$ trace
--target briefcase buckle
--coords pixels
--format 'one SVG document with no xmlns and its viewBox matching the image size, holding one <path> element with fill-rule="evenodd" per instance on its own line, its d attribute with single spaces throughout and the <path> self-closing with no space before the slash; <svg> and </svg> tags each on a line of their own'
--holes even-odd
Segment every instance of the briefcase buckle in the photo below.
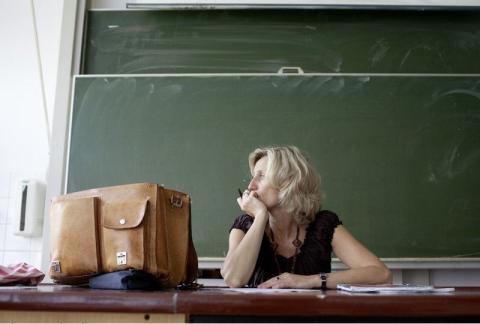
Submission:
<svg viewBox="0 0 480 324">
<path fill-rule="evenodd" d="M 171 206 L 177 208 L 181 208 L 183 205 L 183 201 L 181 196 L 177 196 L 172 194 L 172 195 L 170 199 Z"/>
<path fill-rule="evenodd" d="M 52 272 L 62 273 L 61 272 L 60 261 L 56 260 L 52 261 L 51 260 L 51 264 L 50 267 Z"/>
<path fill-rule="evenodd" d="M 126 265 L 127 263 L 127 252 L 125 251 L 121 251 L 116 253 L 117 265 Z"/>
</svg>

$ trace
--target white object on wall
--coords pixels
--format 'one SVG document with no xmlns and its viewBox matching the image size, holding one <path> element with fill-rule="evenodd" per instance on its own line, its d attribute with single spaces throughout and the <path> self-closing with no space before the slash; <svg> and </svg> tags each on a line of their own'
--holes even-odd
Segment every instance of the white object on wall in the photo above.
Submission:
<svg viewBox="0 0 480 324">
<path fill-rule="evenodd" d="M 44 184 L 37 180 L 22 180 L 17 183 L 15 194 L 15 214 L 14 220 L 15 235 L 28 237 L 39 236 L 42 234 L 45 193 L 46 189 Z"/>
</svg>

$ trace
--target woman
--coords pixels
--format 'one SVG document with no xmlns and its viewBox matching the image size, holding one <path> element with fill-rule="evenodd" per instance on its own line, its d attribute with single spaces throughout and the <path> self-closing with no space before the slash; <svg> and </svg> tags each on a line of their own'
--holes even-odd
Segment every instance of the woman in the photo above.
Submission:
<svg viewBox="0 0 480 324">
<path fill-rule="evenodd" d="M 391 273 L 382 262 L 347 231 L 335 213 L 321 209 L 320 177 L 299 149 L 293 146 L 256 149 L 249 157 L 249 166 L 253 177 L 242 197 L 236 200 L 244 214 L 237 217 L 230 231 L 228 252 L 221 273 L 229 287 L 241 287 L 246 286 L 264 288 L 325 288 L 335 289 L 338 283 L 373 284 L 391 283 Z M 331 251 L 350 269 L 331 273 Z"/>
</svg>

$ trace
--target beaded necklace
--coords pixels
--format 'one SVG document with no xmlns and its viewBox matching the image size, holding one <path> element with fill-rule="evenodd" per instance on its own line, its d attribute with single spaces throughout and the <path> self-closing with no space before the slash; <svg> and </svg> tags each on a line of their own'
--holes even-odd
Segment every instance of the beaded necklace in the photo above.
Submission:
<svg viewBox="0 0 480 324">
<path fill-rule="evenodd" d="M 300 241 L 299 236 L 300 228 L 298 224 L 297 223 L 297 227 L 296 236 L 292 243 L 295 248 L 295 254 L 294 254 L 291 268 L 290 273 L 294 274 L 297 256 L 299 253 L 300 247 L 302 246 L 302 242 Z M 279 276 L 281 274 L 281 270 L 280 265 L 278 261 L 278 256 L 277 251 L 278 247 L 278 243 L 275 242 L 273 231 L 270 228 L 270 234 L 271 244 L 274 254 L 274 258 Z"/>
</svg>

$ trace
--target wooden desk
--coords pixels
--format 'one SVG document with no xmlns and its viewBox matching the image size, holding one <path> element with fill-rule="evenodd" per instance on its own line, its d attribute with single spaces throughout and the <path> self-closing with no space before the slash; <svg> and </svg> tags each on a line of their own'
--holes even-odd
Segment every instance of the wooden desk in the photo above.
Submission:
<svg viewBox="0 0 480 324">
<path fill-rule="evenodd" d="M 42 285 L 37 288 L 0 288 L 0 322 L 140 322 L 227 321 L 233 316 L 244 321 L 264 321 L 273 320 L 280 321 L 365 321 L 382 320 L 421 321 L 426 320 L 480 321 L 480 288 L 458 288 L 456 292 L 447 294 L 410 294 L 388 295 L 370 294 L 356 295 L 335 291 L 282 292 L 271 294 L 237 292 L 226 289 L 204 289 L 196 291 L 180 291 L 172 290 L 155 292 L 98 290 L 48 285 Z"/>
</svg>

